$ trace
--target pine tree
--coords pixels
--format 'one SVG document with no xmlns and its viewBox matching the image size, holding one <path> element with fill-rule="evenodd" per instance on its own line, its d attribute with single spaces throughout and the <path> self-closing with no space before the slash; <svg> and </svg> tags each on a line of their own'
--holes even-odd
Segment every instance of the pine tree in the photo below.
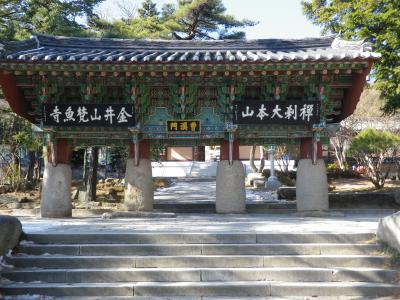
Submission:
<svg viewBox="0 0 400 300">
<path fill-rule="evenodd" d="M 381 91 L 386 103 L 384 107 L 385 112 L 390 113 L 394 113 L 400 109 L 400 61 L 399 57 L 400 45 L 400 0 L 360 0 L 344 1 L 312 0 L 302 1 L 304 15 L 315 24 L 321 26 L 324 33 L 330 33 L 339 34 L 346 39 L 356 39 L 372 42 L 374 50 L 382 54 L 382 58 L 374 64 L 373 76 L 376 80 L 375 85 Z"/>
<path fill-rule="evenodd" d="M 142 18 L 155 17 L 157 17 L 159 14 L 157 10 L 157 4 L 155 3 L 151 0 L 146 0 L 142 2 L 142 7 L 138 9 L 139 16 Z"/>
</svg>

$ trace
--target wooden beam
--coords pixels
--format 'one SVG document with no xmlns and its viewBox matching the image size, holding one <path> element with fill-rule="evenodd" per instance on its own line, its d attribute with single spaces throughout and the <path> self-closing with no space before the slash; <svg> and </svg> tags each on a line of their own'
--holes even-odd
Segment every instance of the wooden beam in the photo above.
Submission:
<svg viewBox="0 0 400 300">
<path fill-rule="evenodd" d="M 30 109 L 29 108 L 29 104 L 24 98 L 23 93 L 21 89 L 17 87 L 16 76 L 12 74 L 5 74 L 0 71 L 0 87 L 1 85 L 6 100 L 9 104 L 12 110 L 18 115 L 26 119 L 31 122 L 33 122 L 34 118 L 28 114 Z"/>
</svg>

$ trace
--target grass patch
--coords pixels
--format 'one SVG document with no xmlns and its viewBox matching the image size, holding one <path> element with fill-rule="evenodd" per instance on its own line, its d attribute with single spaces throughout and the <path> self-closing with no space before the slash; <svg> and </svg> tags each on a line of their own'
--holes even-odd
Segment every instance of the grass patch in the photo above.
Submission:
<svg viewBox="0 0 400 300">
<path fill-rule="evenodd" d="M 391 265 L 396 267 L 399 268 L 400 268 L 400 252 L 396 249 L 393 248 L 386 244 L 383 244 L 382 252 L 385 254 L 390 256 L 391 258 Z"/>
</svg>

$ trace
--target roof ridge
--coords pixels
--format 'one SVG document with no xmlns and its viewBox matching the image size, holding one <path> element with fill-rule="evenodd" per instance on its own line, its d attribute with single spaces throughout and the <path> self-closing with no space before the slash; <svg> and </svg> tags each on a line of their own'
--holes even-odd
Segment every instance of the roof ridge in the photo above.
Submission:
<svg viewBox="0 0 400 300">
<path fill-rule="evenodd" d="M 60 40 L 74 40 L 79 41 L 90 40 L 102 42 L 106 41 L 125 42 L 143 42 L 150 43 L 154 42 L 177 43 L 185 43 L 189 44 L 194 42 L 199 43 L 215 43 L 238 42 L 249 43 L 253 42 L 266 41 L 280 41 L 291 42 L 309 40 L 327 40 L 333 41 L 338 35 L 331 35 L 315 37 L 291 38 L 272 38 L 250 39 L 234 39 L 212 40 L 187 40 L 165 39 L 147 39 L 139 38 L 141 39 L 119 38 L 97 37 L 76 37 L 51 35 L 39 33 L 33 33 L 31 37 L 41 42 L 45 39 Z"/>
</svg>

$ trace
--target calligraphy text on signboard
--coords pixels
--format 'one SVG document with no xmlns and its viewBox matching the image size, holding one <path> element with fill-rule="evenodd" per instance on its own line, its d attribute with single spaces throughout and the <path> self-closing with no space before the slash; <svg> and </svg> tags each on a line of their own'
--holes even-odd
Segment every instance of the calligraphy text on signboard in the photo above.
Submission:
<svg viewBox="0 0 400 300">
<path fill-rule="evenodd" d="M 91 127 L 95 126 L 104 127 L 128 127 L 135 126 L 134 114 L 132 105 L 114 104 L 43 104 L 42 109 L 43 126 L 74 126 L 81 127 L 86 126 Z"/>
<path fill-rule="evenodd" d="M 315 101 L 301 101 L 291 100 L 289 101 L 252 101 L 234 102 L 233 119 L 234 124 L 304 124 L 311 125 L 320 123 L 320 103 Z"/>
<path fill-rule="evenodd" d="M 186 133 L 195 133 L 200 132 L 200 121 L 194 120 L 169 120 L 171 121 L 167 121 L 167 132 Z"/>
</svg>

